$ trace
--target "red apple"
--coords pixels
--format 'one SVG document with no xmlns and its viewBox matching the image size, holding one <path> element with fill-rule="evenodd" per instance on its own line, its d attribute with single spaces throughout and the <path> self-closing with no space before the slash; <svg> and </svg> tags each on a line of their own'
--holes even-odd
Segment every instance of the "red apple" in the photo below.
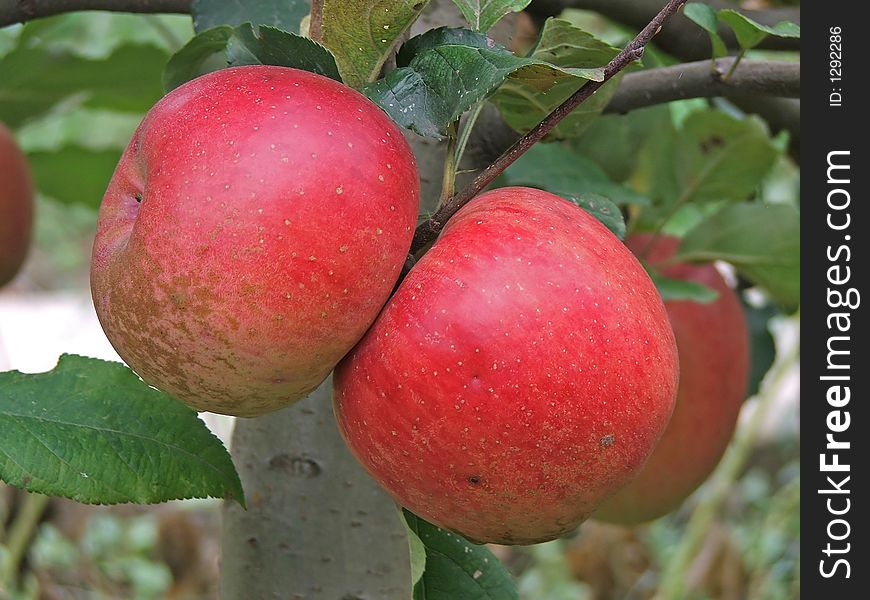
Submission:
<svg viewBox="0 0 870 600">
<path fill-rule="evenodd" d="M 643 268 L 623 244 L 595 218 L 569 202 L 542 190 L 502 188 L 479 196 L 452 218 L 430 251 L 414 267 L 363 339 L 336 368 L 334 403 L 340 430 L 358 460 L 399 503 L 434 523 L 481 543 L 526 544 L 550 540 L 571 530 L 590 515 L 602 500 L 626 483 L 643 465 L 664 429 L 672 409 L 678 380 L 677 348 L 659 295 Z"/>
<path fill-rule="evenodd" d="M 744 314 L 737 296 L 713 265 L 676 264 L 663 269 L 664 276 L 700 283 L 718 292 L 718 299 L 707 304 L 690 301 L 667 301 L 665 305 L 674 331 L 679 354 L 681 375 L 674 413 L 662 439 L 639 476 L 603 504 L 594 518 L 624 524 L 636 524 L 657 518 L 677 508 L 712 472 L 724 453 L 733 434 L 741 406 L 745 397 L 749 367 L 749 338 Z M 652 266 L 663 264 L 675 254 L 680 241 L 673 237 L 660 237 L 648 248 L 652 236 L 638 234 L 627 241 L 628 246 Z"/>
<path fill-rule="evenodd" d="M 145 381 L 202 410 L 249 417 L 276 410 L 302 398 L 317 386 L 369 327 L 391 291 L 406 258 L 418 211 L 419 183 L 414 157 L 399 128 L 375 105 L 353 89 L 316 74 L 282 67 L 252 66 L 221 70 L 198 78 L 172 91 L 149 111 L 123 155 L 103 199 L 92 260 L 92 291 L 99 320 L 116 351 Z"/>
<path fill-rule="evenodd" d="M 13 279 L 19 270 L 27 254 L 30 244 L 33 215 L 34 191 L 26 159 L 16 142 L 12 133 L 0 122 L 0 287 Z"/>
</svg>

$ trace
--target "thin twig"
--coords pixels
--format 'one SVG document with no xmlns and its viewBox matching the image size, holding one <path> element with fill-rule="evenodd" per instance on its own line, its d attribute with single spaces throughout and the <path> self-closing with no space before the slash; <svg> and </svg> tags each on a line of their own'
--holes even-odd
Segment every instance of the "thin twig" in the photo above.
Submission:
<svg viewBox="0 0 870 600">
<path fill-rule="evenodd" d="M 443 170 L 441 195 L 439 201 L 439 206 L 455 194 L 455 184 L 457 165 L 457 159 L 458 125 L 458 120 L 450 123 L 447 128 L 447 140 Z"/>
<path fill-rule="evenodd" d="M 431 218 L 419 225 L 415 232 L 411 248 L 414 254 L 436 238 L 449 218 L 492 182 L 508 167 L 540 140 L 579 105 L 590 97 L 606 82 L 633 62 L 641 57 L 647 43 L 660 31 L 663 24 L 684 5 L 687 0 L 670 0 L 665 6 L 653 19 L 604 69 L 604 77 L 602 81 L 589 81 L 546 117 L 535 127 L 516 142 L 495 161 L 481 172 L 470 185 L 444 203 Z"/>
<path fill-rule="evenodd" d="M 485 104 L 484 102 L 479 102 L 471 111 L 462 128 L 456 150 L 456 162 L 457 166 L 460 165 L 469 139 L 479 116 Z M 461 172 L 457 171 L 457 175 Z"/>
<path fill-rule="evenodd" d="M 741 49 L 735 58 L 733 62 L 728 70 L 721 78 L 722 81 L 728 81 L 734 73 L 737 67 L 745 55 L 746 51 L 745 49 Z"/>
<path fill-rule="evenodd" d="M 323 16 L 324 0 L 312 0 L 309 25 L 309 38 L 320 43 L 322 40 L 322 30 Z"/>
<path fill-rule="evenodd" d="M 20 511 L 16 516 L 10 528 L 6 548 L 5 560 L 0 565 L 0 591 L 12 588 L 22 560 L 25 555 L 34 532 L 38 526 L 41 517 L 49 501 L 49 497 L 41 494 L 27 494 L 24 498 L 23 504 Z"/>
</svg>

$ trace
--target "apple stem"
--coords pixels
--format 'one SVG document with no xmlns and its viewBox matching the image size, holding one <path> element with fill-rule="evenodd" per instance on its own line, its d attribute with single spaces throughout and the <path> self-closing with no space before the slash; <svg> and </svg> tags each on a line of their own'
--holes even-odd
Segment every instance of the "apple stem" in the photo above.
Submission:
<svg viewBox="0 0 870 600">
<path fill-rule="evenodd" d="M 725 74 L 720 77 L 720 81 L 726 81 L 730 78 L 745 55 L 747 49 L 741 49 L 737 55 L 730 68 Z"/>
<path fill-rule="evenodd" d="M 456 150 L 456 165 L 460 166 L 469 139 L 484 106 L 484 102 L 482 100 L 472 109 L 462 128 Z M 457 171 L 457 174 L 467 172 L 472 171 Z"/>
<path fill-rule="evenodd" d="M 439 208 L 455 194 L 455 182 L 457 166 L 458 120 L 450 123 L 447 127 L 447 144 L 443 169 L 442 186 L 442 190 L 439 202 Z"/>
<path fill-rule="evenodd" d="M 555 126 L 578 106 L 589 98 L 606 82 L 633 62 L 641 57 L 647 44 L 661 29 L 665 22 L 683 6 L 687 0 L 670 0 L 663 8 L 637 36 L 605 66 L 603 81 L 589 81 L 546 117 L 536 126 L 518 140 L 495 161 L 483 170 L 466 188 L 443 203 L 432 217 L 420 224 L 415 231 L 410 252 L 415 253 L 434 240 L 448 220 L 474 197 L 490 184 L 509 166 L 551 131 Z"/>
</svg>

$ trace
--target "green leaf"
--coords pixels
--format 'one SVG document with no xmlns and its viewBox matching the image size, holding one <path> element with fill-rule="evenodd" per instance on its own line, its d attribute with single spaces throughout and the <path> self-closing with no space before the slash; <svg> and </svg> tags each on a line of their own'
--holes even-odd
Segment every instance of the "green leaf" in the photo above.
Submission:
<svg viewBox="0 0 870 600">
<path fill-rule="evenodd" d="M 654 203 L 658 205 L 669 205 L 677 200 L 681 192 L 676 178 L 675 167 L 673 163 L 678 134 L 669 110 L 668 118 L 656 122 L 641 148 L 637 158 L 637 164 L 632 179 L 632 188 L 644 194 L 653 199 Z"/>
<path fill-rule="evenodd" d="M 774 362 L 776 354 L 775 343 L 769 328 L 769 321 L 780 313 L 772 306 L 768 305 L 760 307 L 754 307 L 744 302 L 743 307 L 747 320 L 750 342 L 750 371 L 747 388 L 747 397 L 755 395 L 760 389 L 762 381 Z"/>
<path fill-rule="evenodd" d="M 593 121 L 581 136 L 570 141 L 570 147 L 575 151 L 592 160 L 613 180 L 621 182 L 630 178 L 637 168 L 639 155 L 646 142 L 653 135 L 660 123 L 670 120 L 670 112 L 665 104 L 633 111 L 626 114 L 603 115 Z"/>
<path fill-rule="evenodd" d="M 473 29 L 477 31 L 486 32 L 497 22 L 508 13 L 521 11 L 529 5 L 532 0 L 453 0 Z"/>
<path fill-rule="evenodd" d="M 648 268 L 646 269 L 651 279 L 656 286 L 663 301 L 692 301 L 704 304 L 710 303 L 714 301 L 718 298 L 718 292 L 700 283 L 686 280 L 666 277 L 655 271 Z"/>
<path fill-rule="evenodd" d="M 193 0 L 191 6 L 194 28 L 198 33 L 217 26 L 225 25 L 236 26 L 249 22 L 255 25 L 266 25 L 290 32 L 298 32 L 302 20 L 310 11 L 310 2 L 306 0 L 258 0 L 254 2 L 242 2 L 238 0 Z"/>
<path fill-rule="evenodd" d="M 588 69 L 587 78 L 599 81 L 603 80 L 603 68 L 619 51 L 565 20 L 551 18 L 546 21 L 536 46 L 530 56 L 535 59 L 559 66 Z M 518 132 L 526 133 L 582 86 L 586 82 L 575 78 L 562 78 L 553 85 L 545 88 L 525 78 L 510 78 L 492 99 L 509 125 Z M 563 139 L 579 136 L 603 110 L 609 102 L 621 79 L 621 75 L 617 75 L 558 124 L 548 135 L 548 139 Z"/>
<path fill-rule="evenodd" d="M 771 27 L 760 24 L 733 9 L 723 9 L 718 12 L 718 16 L 721 21 L 726 23 L 733 29 L 739 45 L 744 50 L 750 49 L 756 46 L 769 35 L 786 38 L 800 38 L 800 27 L 794 23 L 783 21 L 777 23 Z"/>
<path fill-rule="evenodd" d="M 516 586 L 509 573 L 490 550 L 483 546 L 473 544 L 457 534 L 451 533 L 429 523 L 406 510 L 404 514 L 409 529 L 420 538 L 426 550 L 426 567 L 422 577 L 414 587 L 413 600 L 512 600 L 519 598 Z"/>
<path fill-rule="evenodd" d="M 598 194 L 609 199 L 617 205 L 642 204 L 649 203 L 646 198 L 619 184 L 613 182 L 595 163 L 560 144 L 536 144 L 505 171 L 499 181 L 504 185 L 529 186 L 565 196 L 581 196 L 591 194 Z"/>
<path fill-rule="evenodd" d="M 399 515 L 406 529 L 409 543 L 411 572 L 412 580 L 412 587 L 416 585 L 422 577 L 425 571 L 426 561 L 426 548 L 416 531 L 412 530 L 405 515 L 404 509 L 399 508 Z"/>
<path fill-rule="evenodd" d="M 164 85 L 167 91 L 201 75 L 228 66 L 253 65 L 263 64 L 291 67 L 314 72 L 341 81 L 335 59 L 326 48 L 307 38 L 271 27 L 261 26 L 256 30 L 249 22 L 236 27 L 225 25 L 206 30 L 197 35 L 168 61 L 164 75 Z"/>
<path fill-rule="evenodd" d="M 609 199 L 599 194 L 593 193 L 586 193 L 578 195 L 563 195 L 563 197 L 585 210 L 600 221 L 613 233 L 621 240 L 625 238 L 626 226 L 622 213 L 616 205 Z"/>
<path fill-rule="evenodd" d="M 236 28 L 234 35 L 230 39 L 227 50 L 227 61 L 229 66 L 254 65 L 273 65 L 291 67 L 316 73 L 336 80 L 341 81 L 335 58 L 328 49 L 310 39 L 294 33 L 289 33 L 272 27 L 260 26 L 256 32 L 250 24 L 244 24 Z"/>
<path fill-rule="evenodd" d="M 583 81 L 593 78 L 602 79 L 603 70 L 591 68 L 561 68 L 534 58 L 517 57 L 482 34 L 463 29 L 439 28 L 427 32 L 410 40 L 399 52 L 397 59 L 398 68 L 382 79 L 363 87 L 362 92 L 379 105 L 400 125 L 428 137 L 442 138 L 449 123 L 457 119 L 473 106 L 490 95 L 509 77 L 525 81 L 534 89 L 545 90 L 562 80 Z"/>
<path fill-rule="evenodd" d="M 80 204 L 94 208 L 98 208 L 116 166 L 120 159 L 121 149 L 94 150 L 77 146 L 66 146 L 56 151 L 32 152 L 28 154 L 28 160 L 39 190 L 44 194 L 65 204 Z"/>
<path fill-rule="evenodd" d="M 708 261 L 721 260 L 731 263 L 746 277 L 767 290 L 777 300 L 787 306 L 797 306 L 800 301 L 800 215 L 793 206 L 756 203 L 729 204 L 704 220 L 686 234 L 682 241 L 675 261 Z"/>
<path fill-rule="evenodd" d="M 711 40 L 712 50 L 712 55 L 716 57 L 726 56 L 728 52 L 725 44 L 718 32 L 718 18 L 715 10 L 706 4 L 698 2 L 689 2 L 684 7 L 684 15 L 708 32 Z"/>
<path fill-rule="evenodd" d="M 151 15 L 145 18 L 141 15 L 104 12 L 85 11 L 67 13 L 28 22 L 22 30 L 18 46 L 30 48 L 38 47 L 51 53 L 69 54 L 92 59 L 104 59 L 120 47 L 131 45 L 151 45 L 162 49 L 168 54 L 173 52 L 178 40 L 187 40 L 192 34 L 189 15 Z M 143 27 L 143 21 L 147 18 L 151 23 Z"/>
<path fill-rule="evenodd" d="M 335 54 L 342 79 L 352 87 L 358 87 L 376 80 L 385 61 L 403 32 L 412 25 L 429 0 L 323 0 L 321 35 L 323 44 Z"/>
<path fill-rule="evenodd" d="M 147 45 L 129 45 L 119 47 L 106 58 L 98 59 L 84 58 L 70 53 L 50 51 L 41 46 L 20 46 L 0 60 L 0 114 L 7 125 L 15 127 L 27 120 L 43 115 L 64 100 L 73 100 L 86 107 L 111 109 L 116 111 L 141 113 L 150 108 L 163 94 L 159 76 L 169 56 L 163 49 Z"/>
<path fill-rule="evenodd" d="M 15 371 L 0 374 L 0 479 L 11 485 L 33 492 L 65 497 L 84 503 L 110 504 L 127 502 L 152 503 L 191 497 L 229 497 L 244 505 L 241 484 L 228 453 L 218 438 L 211 433 L 193 411 L 169 396 L 147 385 L 122 364 L 64 354 L 53 371 L 37 374 L 25 374 Z"/>
<path fill-rule="evenodd" d="M 752 195 L 775 164 L 781 153 L 772 143 L 765 123 L 756 117 L 736 118 L 716 109 L 691 112 L 684 121 L 681 129 L 676 129 L 670 122 L 660 122 L 649 136 L 638 160 L 638 168 L 633 181 L 637 188 L 652 197 L 659 206 L 667 208 L 675 205 L 695 202 L 740 201 Z"/>
<path fill-rule="evenodd" d="M 672 164 L 683 201 L 696 202 L 726 200 L 736 201 L 745 199 L 754 192 L 774 165 L 780 153 L 771 142 L 766 123 L 757 117 L 735 118 L 721 111 L 695 111 L 684 122 L 678 137 Z"/>
</svg>

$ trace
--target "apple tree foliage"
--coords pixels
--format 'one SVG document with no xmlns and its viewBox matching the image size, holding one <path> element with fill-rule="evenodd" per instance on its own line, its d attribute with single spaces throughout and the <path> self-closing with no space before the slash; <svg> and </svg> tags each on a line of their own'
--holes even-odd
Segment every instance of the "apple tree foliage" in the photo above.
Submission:
<svg viewBox="0 0 870 600">
<path fill-rule="evenodd" d="M 505 15 L 525 8 L 530 0 L 453 1 L 467 21 L 466 27 L 440 27 L 409 38 L 409 28 L 425 8 L 427 0 L 323 0 L 319 18 L 310 18 L 307 0 L 242 3 L 225 0 L 193 0 L 193 29 L 179 17 L 142 26 L 145 17 L 73 14 L 43 19 L 0 31 L 0 119 L 22 136 L 40 193 L 61 202 L 96 208 L 123 148 L 142 114 L 169 90 L 197 76 L 227 66 L 261 64 L 289 66 L 319 73 L 361 90 L 403 127 L 439 141 L 454 134 L 458 120 L 472 127 L 483 103 L 494 104 L 509 127 L 523 134 L 588 81 L 599 81 L 618 48 L 592 35 L 574 13 L 546 20 L 535 43 L 517 53 L 493 41 L 486 32 Z M 742 114 L 728 102 L 684 101 L 618 115 L 602 113 L 621 82 L 616 76 L 501 175 L 495 185 L 526 185 L 557 193 L 590 211 L 621 238 L 629 231 L 665 231 L 683 237 L 677 257 L 688 262 L 724 261 L 734 268 L 743 285 L 763 289 L 767 305 L 748 307 L 755 355 L 750 394 L 773 360 L 767 319 L 800 305 L 799 208 L 769 189 L 771 173 L 785 164 L 786 139 L 772 136 L 764 120 Z M 189 408 L 141 381 L 125 366 L 77 356 L 63 356 L 55 369 L 42 374 L 0 373 L 0 480 L 20 488 L 89 503 L 154 502 L 193 497 L 224 497 L 244 504 L 244 493 L 228 452 Z M 417 599 L 518 597 L 508 573 L 486 548 L 475 546 L 406 512 Z M 716 30 L 720 22 L 733 28 L 743 55 L 767 36 L 800 36 L 795 25 L 783 23 L 767 28 L 729 9 L 717 13 L 704 4 L 689 3 L 685 14 L 710 33 L 714 56 L 727 51 Z M 710 302 L 716 294 L 702 285 L 676 281 L 650 272 L 664 298 Z M 631 66 L 636 71 L 671 63 L 675 60 L 658 52 Z"/>
</svg>

